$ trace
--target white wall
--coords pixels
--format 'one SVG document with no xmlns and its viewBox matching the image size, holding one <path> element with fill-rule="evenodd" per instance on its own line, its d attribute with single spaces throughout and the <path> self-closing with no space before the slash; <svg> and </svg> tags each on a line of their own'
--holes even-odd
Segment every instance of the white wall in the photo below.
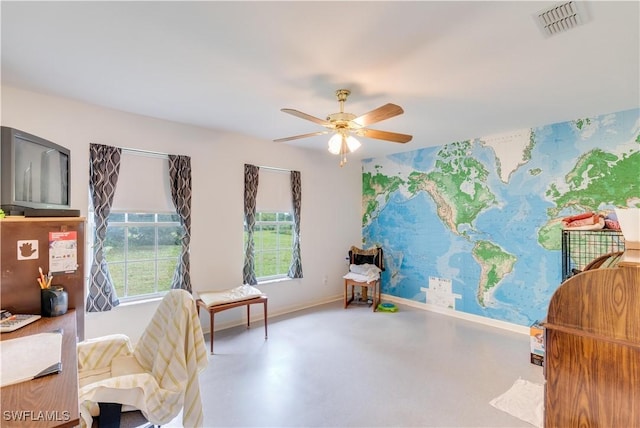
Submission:
<svg viewBox="0 0 640 428">
<path fill-rule="evenodd" d="M 86 217 L 88 208 L 88 149 L 90 143 L 96 143 L 191 156 L 193 189 L 192 210 L 191 273 L 194 290 L 217 290 L 241 285 L 243 260 L 243 164 L 249 163 L 301 171 L 302 182 L 301 249 L 304 278 L 269 284 L 260 287 L 269 295 L 269 316 L 340 298 L 343 292 L 341 278 L 347 266 L 345 259 L 348 248 L 361 243 L 361 162 L 352 162 L 340 169 L 338 159 L 324 151 L 311 151 L 298 148 L 293 144 L 283 144 L 141 116 L 66 99 L 4 86 L 2 90 L 2 125 L 16 128 L 50 140 L 71 150 L 72 195 L 70 204 Z M 117 332 L 130 335 L 134 340 L 138 338 L 155 309 L 157 302 L 143 304 L 122 305 L 109 312 L 86 314 L 86 338 Z M 239 308 L 216 315 L 216 329 L 244 322 L 245 311 Z M 208 331 L 208 316 L 201 315 L 204 329 Z M 261 309 L 254 305 L 255 319 L 261 318 Z M 215 114 L 215 101 L 209 114 Z"/>
</svg>

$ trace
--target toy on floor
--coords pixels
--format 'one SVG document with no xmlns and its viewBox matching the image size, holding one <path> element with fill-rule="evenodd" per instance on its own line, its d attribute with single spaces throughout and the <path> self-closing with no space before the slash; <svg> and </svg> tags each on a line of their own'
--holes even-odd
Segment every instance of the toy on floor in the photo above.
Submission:
<svg viewBox="0 0 640 428">
<path fill-rule="evenodd" d="M 387 312 L 397 312 L 398 310 L 397 306 L 395 304 L 386 302 L 384 303 L 380 303 L 377 308 L 378 311 Z"/>
</svg>

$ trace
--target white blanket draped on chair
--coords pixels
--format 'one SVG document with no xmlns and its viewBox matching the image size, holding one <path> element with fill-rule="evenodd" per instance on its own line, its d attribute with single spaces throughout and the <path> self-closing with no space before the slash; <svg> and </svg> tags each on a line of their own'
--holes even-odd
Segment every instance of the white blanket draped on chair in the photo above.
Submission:
<svg viewBox="0 0 640 428">
<path fill-rule="evenodd" d="M 98 402 L 123 403 L 123 410 L 134 408 L 140 410 L 149 422 L 160 425 L 168 423 L 183 410 L 183 427 L 202 427 L 203 417 L 198 375 L 208 364 L 204 339 L 193 298 L 186 290 L 171 290 L 164 298 L 134 350 L 127 335 L 112 335 L 78 343 L 78 356 L 80 387 L 79 393 L 81 422 L 90 428 L 93 417 L 99 413 Z"/>
<path fill-rule="evenodd" d="M 362 265 L 351 264 L 349 273 L 343 276 L 344 279 L 351 279 L 356 281 L 369 283 L 378 280 L 380 276 L 381 269 L 374 265 L 370 264 L 360 264 Z"/>
</svg>

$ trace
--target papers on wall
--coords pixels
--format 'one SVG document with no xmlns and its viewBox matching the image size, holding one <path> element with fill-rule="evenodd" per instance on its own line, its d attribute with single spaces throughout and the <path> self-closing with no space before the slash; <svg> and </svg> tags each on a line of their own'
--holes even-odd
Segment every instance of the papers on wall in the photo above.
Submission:
<svg viewBox="0 0 640 428">
<path fill-rule="evenodd" d="M 65 232 L 49 232 L 49 272 L 75 272 L 78 266 L 77 259 L 77 231 L 69 231 Z"/>
<path fill-rule="evenodd" d="M 63 332 L 49 332 L 25 336 L 14 339 L 0 341 L 0 387 L 11 385 L 47 375 L 60 372 L 62 368 L 61 360 L 62 342 Z"/>
</svg>

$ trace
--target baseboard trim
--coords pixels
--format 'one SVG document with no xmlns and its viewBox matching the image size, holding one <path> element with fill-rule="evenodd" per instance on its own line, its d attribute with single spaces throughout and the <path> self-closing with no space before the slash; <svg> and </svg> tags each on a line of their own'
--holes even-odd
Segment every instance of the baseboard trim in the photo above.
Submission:
<svg viewBox="0 0 640 428">
<path fill-rule="evenodd" d="M 343 300 L 343 296 L 341 293 L 340 295 L 332 296 L 310 303 L 306 303 L 301 305 L 296 305 L 283 308 L 273 312 L 269 311 L 268 316 L 270 318 L 288 314 L 321 305 L 334 302 L 339 300 Z M 216 322 L 215 331 L 222 330 L 239 326 L 246 325 L 246 315 L 243 315 L 242 319 L 220 323 Z M 252 315 L 251 318 L 251 323 L 264 320 L 263 312 L 260 308 L 260 314 Z M 203 333 L 210 333 L 210 329 L 203 327 Z"/>
<path fill-rule="evenodd" d="M 382 294 L 382 299 L 385 300 L 419 309 L 425 310 L 477 323 L 510 331 L 526 335 L 530 335 L 530 330 L 528 326 L 523 326 L 503 321 L 454 310 L 430 304 L 417 302 L 412 300 L 402 298 L 395 296 L 384 294 Z"/>
<path fill-rule="evenodd" d="M 422 303 L 386 294 L 382 294 L 382 299 L 395 303 L 456 318 L 525 335 L 529 336 L 530 332 L 529 327 L 476 315 L 453 310 L 426 303 Z M 344 295 L 340 294 L 309 303 L 287 307 L 274 312 L 269 312 L 269 317 L 275 317 L 292 313 L 298 311 L 333 302 L 344 299 Z M 246 319 L 216 324 L 215 331 L 223 330 L 229 328 L 246 325 Z M 259 315 L 252 315 L 251 322 L 265 320 L 261 310 Z M 209 333 L 208 329 L 203 329 L 204 333 Z"/>
</svg>

